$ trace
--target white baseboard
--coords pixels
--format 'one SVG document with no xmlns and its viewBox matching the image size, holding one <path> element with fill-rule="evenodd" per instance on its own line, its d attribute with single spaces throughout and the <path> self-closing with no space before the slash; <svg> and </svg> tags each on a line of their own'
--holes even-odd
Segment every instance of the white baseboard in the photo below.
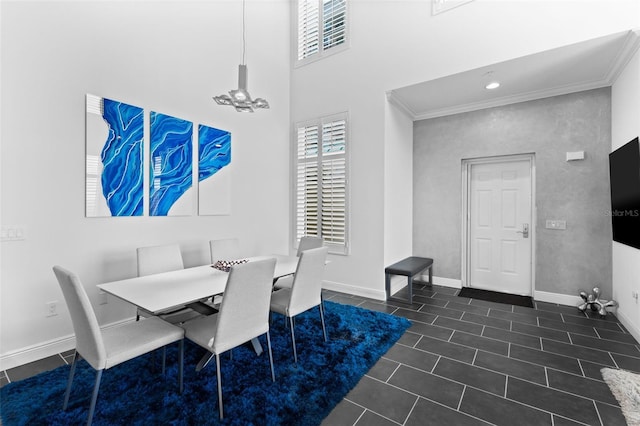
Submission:
<svg viewBox="0 0 640 426">
<path fill-rule="evenodd" d="M 618 309 L 615 314 L 616 316 L 624 326 L 627 330 L 636 340 L 636 341 L 640 342 L 640 329 L 627 317 L 621 312 Z"/>
<path fill-rule="evenodd" d="M 0 370 L 6 370 L 48 357 L 66 351 L 70 350 L 75 348 L 75 339 L 74 335 L 71 335 L 55 339 L 2 354 L 0 357 Z"/>
<path fill-rule="evenodd" d="M 37 344 L 22 348 L 0 355 L 0 371 L 6 370 L 48 357 L 66 351 L 71 350 L 75 348 L 75 335 L 72 334 Z M 114 322 L 102 327 L 109 328 L 133 321 L 134 317 L 123 320 Z"/>
<path fill-rule="evenodd" d="M 329 290 L 350 294 L 382 301 L 386 300 L 386 295 L 384 288 L 380 290 L 355 286 L 342 283 L 329 281 L 323 281 L 323 288 Z M 432 284 L 446 287 L 461 288 L 461 280 L 433 276 L 434 283 Z M 403 276 L 391 276 L 391 294 L 393 294 L 407 286 L 407 278 Z M 416 278 L 428 283 L 428 275 L 421 275 Z"/>
<path fill-rule="evenodd" d="M 380 290 L 377 290 L 369 288 L 359 287 L 342 283 L 329 281 L 323 281 L 322 287 L 328 290 L 350 294 L 382 301 L 386 299 L 386 295 L 384 289 Z"/>
<path fill-rule="evenodd" d="M 583 299 L 579 296 L 562 294 L 540 291 L 534 291 L 534 300 L 569 306 L 577 306 L 583 303 Z M 612 312 L 613 312 L 622 324 L 637 341 L 640 341 L 640 329 L 627 317 L 617 309 L 613 308 Z"/>
<path fill-rule="evenodd" d="M 454 279 L 434 276 L 433 279 L 433 284 L 435 285 L 459 289 L 462 288 L 462 281 L 458 279 Z M 428 276 L 421 276 L 422 281 L 428 281 Z"/>
<path fill-rule="evenodd" d="M 582 298 L 578 295 L 570 295 L 554 293 L 542 291 L 534 291 L 533 299 L 536 301 L 539 301 L 569 306 L 577 306 L 583 302 Z"/>
</svg>

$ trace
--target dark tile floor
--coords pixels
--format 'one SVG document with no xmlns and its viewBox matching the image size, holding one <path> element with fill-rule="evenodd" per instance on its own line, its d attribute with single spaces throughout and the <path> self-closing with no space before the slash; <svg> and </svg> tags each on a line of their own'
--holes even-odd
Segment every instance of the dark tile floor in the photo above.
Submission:
<svg viewBox="0 0 640 426">
<path fill-rule="evenodd" d="M 457 297 L 458 290 L 447 287 L 416 285 L 413 305 L 390 301 L 384 302 L 333 292 L 325 292 L 325 299 L 407 317 L 413 325 L 379 361 L 323 422 L 324 426 L 357 425 L 547 425 L 626 425 L 617 402 L 599 373 L 602 367 L 622 368 L 640 373 L 640 346 L 611 313 L 604 320 L 590 312 L 582 313 L 574 307 L 538 302 L 535 309 Z M 25 378 L 70 362 L 74 351 L 70 351 L 0 373 L 0 385 Z"/>
<path fill-rule="evenodd" d="M 414 304 L 410 305 L 399 302 L 382 302 L 327 291 L 325 299 L 389 313 L 410 319 L 413 324 L 401 338 L 379 361 L 323 422 L 324 426 L 355 425 L 580 425 L 626 425 L 625 420 L 617 402 L 602 379 L 600 369 L 604 367 L 621 368 L 640 373 L 640 346 L 611 313 L 603 319 L 590 311 L 583 313 L 574 307 L 538 302 L 535 309 L 457 297 L 458 289 L 426 285 L 414 289 Z"/>
</svg>

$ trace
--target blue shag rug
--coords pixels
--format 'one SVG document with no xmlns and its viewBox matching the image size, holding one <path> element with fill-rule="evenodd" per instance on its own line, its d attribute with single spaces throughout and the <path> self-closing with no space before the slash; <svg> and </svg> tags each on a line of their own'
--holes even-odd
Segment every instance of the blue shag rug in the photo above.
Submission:
<svg viewBox="0 0 640 426">
<path fill-rule="evenodd" d="M 289 330 L 283 317 L 274 314 L 271 335 L 276 381 L 271 381 L 265 337 L 260 339 L 266 352 L 258 357 L 248 345 L 234 349 L 232 357 L 225 353 L 221 360 L 225 420 L 219 422 L 215 360 L 200 372 L 195 373 L 195 366 L 206 351 L 185 339 L 184 393 L 178 393 L 177 371 L 178 344 L 170 345 L 167 350 L 167 370 L 165 376 L 160 375 L 160 352 L 145 355 L 107 370 L 103 375 L 94 418 L 94 425 L 204 425 L 227 424 L 256 425 L 318 425 L 376 362 L 400 337 L 411 323 L 406 319 L 347 305 L 325 301 L 325 319 L 329 341 L 323 341 L 318 309 L 313 309 L 295 318 L 295 330 L 299 363 L 294 365 Z M 72 425 L 85 423 L 96 372 L 84 361 L 78 363 L 68 410 L 61 411 L 70 366 L 63 366 L 22 381 L 9 384 L 0 389 L 0 413 L 3 425 Z"/>
</svg>

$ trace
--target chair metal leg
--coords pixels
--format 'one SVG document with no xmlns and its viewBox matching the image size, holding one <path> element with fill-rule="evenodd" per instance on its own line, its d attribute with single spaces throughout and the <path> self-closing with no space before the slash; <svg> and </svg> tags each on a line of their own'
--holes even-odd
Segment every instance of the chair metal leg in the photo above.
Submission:
<svg viewBox="0 0 640 426">
<path fill-rule="evenodd" d="M 74 376 L 77 362 L 80 358 L 80 354 L 76 351 L 73 359 L 68 379 L 67 389 L 66 390 L 63 405 L 63 410 L 67 409 L 70 393 Z"/>
<path fill-rule="evenodd" d="M 295 339 L 294 328 L 293 317 L 289 317 L 290 323 L 291 335 L 293 351 L 294 355 L 294 360 L 296 364 L 297 362 L 297 353 Z"/>
<path fill-rule="evenodd" d="M 214 356 L 214 354 L 209 352 L 202 357 L 198 363 L 196 367 L 196 372 L 198 372 L 205 368 Z"/>
<path fill-rule="evenodd" d="M 322 300 L 321 303 L 319 305 L 320 316 L 321 320 L 323 333 L 325 343 L 327 341 L 327 337 L 325 325 L 324 316 L 324 311 L 322 303 Z"/>
<path fill-rule="evenodd" d="M 104 370 L 97 370 L 95 383 L 88 415 L 87 426 L 89 426 L 92 424 L 92 420 L 94 413 L 100 384 L 101 380 L 102 374 Z"/>
<path fill-rule="evenodd" d="M 217 369 L 216 373 L 217 377 L 218 401 L 219 405 L 219 417 L 221 421 L 223 418 L 223 411 L 222 392 L 221 375 L 220 360 L 220 356 L 221 355 L 217 354 L 215 355 L 216 359 L 216 365 Z"/>
<path fill-rule="evenodd" d="M 275 382 L 275 377 L 273 360 L 271 344 L 270 337 L 270 333 L 268 330 L 266 334 L 267 337 L 268 349 L 270 364 L 271 373 L 272 377 L 272 381 Z"/>
<path fill-rule="evenodd" d="M 184 359 L 184 339 L 179 341 L 179 393 L 183 393 L 184 388 L 183 381 Z"/>
</svg>

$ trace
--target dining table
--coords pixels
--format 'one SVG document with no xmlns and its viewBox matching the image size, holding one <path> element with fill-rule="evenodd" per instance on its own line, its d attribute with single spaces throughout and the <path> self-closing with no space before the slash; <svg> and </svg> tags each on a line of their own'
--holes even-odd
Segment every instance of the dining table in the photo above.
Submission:
<svg viewBox="0 0 640 426">
<path fill-rule="evenodd" d="M 215 268 L 213 264 L 199 266 L 166 272 L 102 283 L 97 285 L 100 290 L 154 314 L 190 305 L 213 296 L 224 293 L 229 274 L 228 272 Z M 247 262 L 272 258 L 276 258 L 276 263 L 273 280 L 295 273 L 299 258 L 295 256 L 275 255 L 247 257 Z M 255 338 L 252 343 L 257 354 L 262 354 L 261 344 Z"/>
</svg>

